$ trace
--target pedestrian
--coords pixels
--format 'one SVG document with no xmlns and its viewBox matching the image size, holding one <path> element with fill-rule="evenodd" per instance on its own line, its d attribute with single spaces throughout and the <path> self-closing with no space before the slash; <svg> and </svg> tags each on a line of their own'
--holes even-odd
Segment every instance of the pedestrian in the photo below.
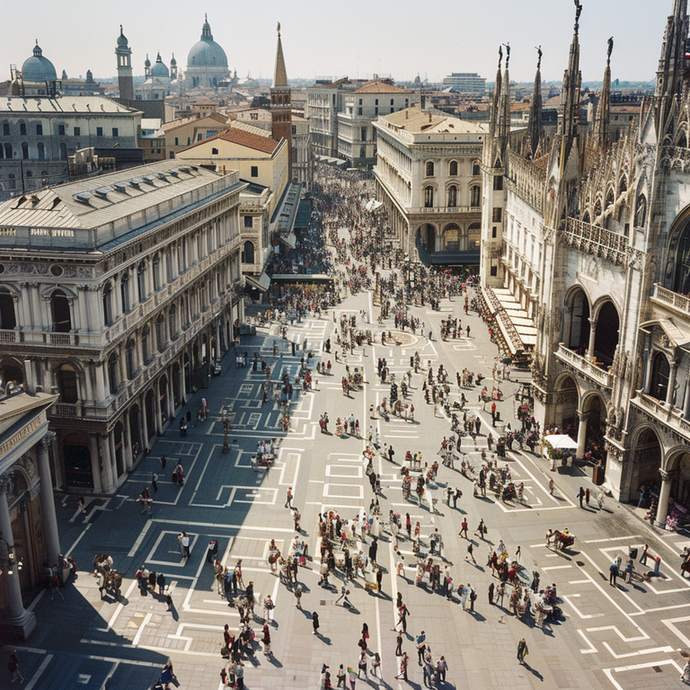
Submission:
<svg viewBox="0 0 690 690">
<path fill-rule="evenodd" d="M 161 468 L 164 470 L 166 467 L 167 462 L 166 459 L 165 455 L 162 455 L 160 459 L 161 464 Z"/>
<path fill-rule="evenodd" d="M 295 588 L 294 593 L 294 594 L 296 601 L 296 607 L 301 610 L 302 608 L 301 601 L 302 593 L 302 586 L 298 584 Z"/>
<path fill-rule="evenodd" d="M 171 611 L 174 607 L 173 601 L 171 593 L 171 591 L 168 587 L 168 589 L 165 596 L 167 607 L 168 605 L 167 611 Z"/>
<path fill-rule="evenodd" d="M 526 642 L 523 637 L 519 642 L 517 648 L 517 658 L 520 664 L 524 665 L 524 661 L 525 657 L 528 653 L 528 648 Z"/>
<path fill-rule="evenodd" d="M 448 669 L 448 665 L 444 657 L 442 655 L 437 663 L 436 668 L 438 676 L 438 681 L 445 684 L 446 678 L 446 674 Z"/>
<path fill-rule="evenodd" d="M 465 517 L 463 517 L 463 520 L 461 525 L 461 529 L 459 533 L 459 536 L 464 536 L 464 538 L 468 539 L 468 525 L 467 521 Z"/>
<path fill-rule="evenodd" d="M 270 631 L 269 627 L 268 622 L 265 622 L 263 626 L 263 634 L 262 641 L 264 646 L 263 653 L 266 655 L 271 655 L 271 642 Z"/>
<path fill-rule="evenodd" d="M 14 650 L 10 656 L 8 662 L 8 671 L 12 674 L 12 678 L 11 682 L 16 682 L 14 681 L 19 680 L 21 684 L 25 681 L 20 671 L 18 659 L 16 655 L 18 650 Z"/>
<path fill-rule="evenodd" d="M 585 502 L 588 507 L 589 505 L 589 504 L 591 493 L 589 488 L 588 487 L 585 491 Z"/>
<path fill-rule="evenodd" d="M 470 612 L 474 612 L 474 602 L 476 601 L 477 595 L 474 589 L 468 586 L 470 590 L 469 596 L 470 606 Z"/>
<path fill-rule="evenodd" d="M 628 559 L 623 577 L 625 582 L 626 575 L 628 583 L 631 583 L 634 570 L 634 563 L 632 558 L 628 558 Z"/>
<path fill-rule="evenodd" d="M 407 652 L 403 652 L 401 659 L 400 666 L 400 673 L 395 678 L 400 679 L 407 681 L 408 679 L 407 673 L 408 669 L 409 659 Z"/>
<path fill-rule="evenodd" d="M 151 479 L 151 483 L 155 494 L 156 493 L 158 489 L 157 486 L 158 475 L 154 472 L 152 472 Z"/>
<path fill-rule="evenodd" d="M 647 544 L 645 544 L 642 550 L 639 561 L 641 565 L 646 565 L 647 560 L 648 556 L 648 552 L 649 548 Z"/>
<path fill-rule="evenodd" d="M 418 662 L 419 666 L 423 665 L 424 658 L 424 654 L 426 650 L 426 645 L 425 641 L 426 639 L 425 632 L 423 629 L 420 634 L 416 638 L 416 646 L 418 654 Z"/>
<path fill-rule="evenodd" d="M 318 635 L 318 630 L 320 626 L 318 613 L 314 610 L 312 613 L 312 619 L 313 633 L 314 635 Z"/>
<path fill-rule="evenodd" d="M 490 605 L 493 605 L 494 593 L 494 584 L 495 583 L 491 582 L 488 589 L 488 600 Z"/>
<path fill-rule="evenodd" d="M 381 664 L 380 653 L 376 652 L 373 659 L 372 664 L 371 672 L 373 676 L 382 679 Z"/>
<path fill-rule="evenodd" d="M 166 579 L 165 575 L 161 572 L 157 574 L 156 578 L 156 582 L 160 594 L 163 594 L 164 591 L 166 586 Z"/>
<path fill-rule="evenodd" d="M 286 495 L 286 499 L 285 508 L 289 508 L 292 509 L 292 501 L 293 497 L 292 488 L 290 485 L 287 490 Z"/>
<path fill-rule="evenodd" d="M 362 649 L 358 665 L 357 677 L 359 680 L 361 671 L 365 672 L 364 673 L 364 678 L 367 679 L 367 660 L 366 651 Z"/>
<path fill-rule="evenodd" d="M 609 580 L 610 585 L 616 586 L 616 579 L 619 573 L 618 570 L 618 566 L 615 562 L 611 564 L 609 569 L 610 573 Z"/>
<path fill-rule="evenodd" d="M 581 485 L 578 492 L 577 497 L 579 501 L 580 508 L 583 508 L 583 499 L 585 495 L 585 492 L 583 487 Z"/>
<path fill-rule="evenodd" d="M 476 561 L 474 556 L 473 553 L 473 542 L 469 541 L 467 548 L 467 554 L 465 558 L 467 562 L 470 558 L 475 565 L 476 565 Z"/>
<path fill-rule="evenodd" d="M 337 681 L 337 688 L 345 688 L 346 674 L 344 670 L 343 664 L 341 664 L 336 675 Z"/>
<path fill-rule="evenodd" d="M 521 553 L 521 548 L 519 544 L 516 549 L 515 555 L 515 559 L 518 563 L 519 565 Z"/>
</svg>

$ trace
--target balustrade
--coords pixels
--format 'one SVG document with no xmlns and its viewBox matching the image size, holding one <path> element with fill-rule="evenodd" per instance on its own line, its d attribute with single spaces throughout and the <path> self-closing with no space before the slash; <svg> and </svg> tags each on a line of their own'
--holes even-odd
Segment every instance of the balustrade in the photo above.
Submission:
<svg viewBox="0 0 690 690">
<path fill-rule="evenodd" d="M 623 235 L 610 231 L 605 228 L 597 226 L 572 218 L 568 218 L 563 236 L 566 243 L 582 252 L 593 255 L 618 265 L 624 262 L 628 246 L 627 238 Z"/>
<path fill-rule="evenodd" d="M 611 374 L 584 357 L 581 356 L 569 349 L 562 343 L 560 343 L 556 355 L 560 360 L 565 362 L 597 383 L 605 387 L 612 387 Z"/>
</svg>

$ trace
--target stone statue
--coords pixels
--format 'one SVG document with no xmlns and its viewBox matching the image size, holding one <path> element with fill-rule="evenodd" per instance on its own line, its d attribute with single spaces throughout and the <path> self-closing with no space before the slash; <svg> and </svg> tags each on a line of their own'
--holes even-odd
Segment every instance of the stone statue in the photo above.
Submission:
<svg viewBox="0 0 690 690">
<path fill-rule="evenodd" d="M 506 51 L 506 69 L 507 71 L 509 67 L 510 53 L 510 47 L 509 43 L 505 43 Z"/>
<path fill-rule="evenodd" d="M 277 33 L 279 37 L 280 35 L 281 29 L 281 25 L 279 21 L 277 24 Z"/>
<path fill-rule="evenodd" d="M 614 44 L 614 40 L 611 36 L 608 40 L 608 46 L 607 59 L 610 63 L 610 59 L 612 54 Z"/>
<path fill-rule="evenodd" d="M 537 46 L 539 47 L 536 47 L 538 54 L 538 59 L 537 70 L 540 70 L 543 52 L 542 51 L 541 46 Z"/>
<path fill-rule="evenodd" d="M 500 71 L 502 62 L 503 54 L 502 45 L 500 45 L 499 48 L 499 55 L 498 68 Z"/>
<path fill-rule="evenodd" d="M 582 4 L 578 1 L 580 0 L 574 0 L 576 8 L 576 15 L 575 24 L 576 32 L 579 28 L 579 22 L 582 10 Z"/>
</svg>

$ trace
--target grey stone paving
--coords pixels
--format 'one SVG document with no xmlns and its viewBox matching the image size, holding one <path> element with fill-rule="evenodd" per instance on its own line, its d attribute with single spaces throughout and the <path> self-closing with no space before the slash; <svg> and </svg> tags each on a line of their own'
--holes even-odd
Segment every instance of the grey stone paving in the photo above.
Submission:
<svg viewBox="0 0 690 690">
<path fill-rule="evenodd" d="M 223 361 L 223 375 L 197 394 L 188 406 L 194 413 L 203 395 L 209 401 L 210 419 L 181 439 L 174 422 L 114 498 L 95 500 L 84 517 L 76 514 L 76 497 L 57 497 L 62 547 L 73 554 L 81 568 L 77 581 L 63 591 L 65 599 L 43 596 L 34 606 L 40 626 L 19 654 L 28 688 L 101 688 L 142 688 L 152 685 L 169 655 L 182 688 L 218 688 L 222 660 L 219 654 L 223 624 L 237 627 L 238 614 L 217 594 L 205 552 L 209 539 L 219 539 L 220 553 L 230 565 L 242 557 L 245 583 L 253 579 L 258 599 L 273 592 L 277 603 L 272 637 L 274 658 L 259 653 L 245 666 L 247 688 L 318 688 L 321 664 L 328 663 L 334 676 L 339 663 L 356 667 L 358 634 L 364 621 L 370 626 L 370 649 L 381 652 L 386 687 L 403 688 L 406 684 L 395 679 L 394 598 L 399 589 L 411 611 L 405 648 L 411 657 L 409 686 L 421 687 L 422 675 L 416 661 L 413 636 L 423 628 L 436 659 L 443 653 L 450 666 L 446 687 L 676 688 L 682 660 L 676 650 L 684 649 L 690 637 L 689 587 L 675 569 L 677 554 L 688 538 L 654 531 L 635 511 L 608 501 L 604 511 L 578 508 L 575 496 L 579 485 L 592 485 L 579 467 L 551 474 L 546 461 L 528 453 L 513 453 L 508 461 L 515 478 L 526 483 L 529 506 L 497 504 L 493 498 L 473 499 L 470 483 L 457 473 L 442 467 L 438 479 L 465 492 L 456 511 L 439 502 L 439 515 L 431 515 L 426 507 L 403 503 L 397 468 L 380 460 L 384 491 L 383 514 L 392 508 L 421 522 L 424 537 L 437 527 L 442 531 L 455 584 L 469 581 L 478 591 L 474 615 L 412 584 L 412 571 L 405 581 L 392 575 L 389 544 L 381 543 L 378 558 L 387 570 L 380 597 L 364 591 L 359 582 L 351 586 L 356 613 L 334 604 L 336 594 L 318 587 L 318 559 L 301 571 L 304 613 L 295 608 L 293 598 L 270 571 L 265 558 L 267 541 L 276 537 L 286 549 L 294 535 L 289 512 L 283 508 L 287 486 L 292 485 L 311 553 L 317 552 L 317 515 L 324 505 L 350 518 L 372 498 L 359 461 L 363 442 L 318 433 L 318 416 L 327 409 L 333 429 L 336 417 L 354 413 L 366 431 L 369 405 L 388 393 L 374 375 L 376 357 L 385 356 L 399 377 L 414 351 L 453 372 L 464 367 L 490 375 L 495 349 L 478 317 L 461 315 L 461 303 L 444 301 L 442 313 L 414 310 L 438 334 L 440 318 L 454 311 L 472 328 L 472 338 L 444 343 L 423 340 L 398 348 L 376 346 L 347 359 L 350 364 L 366 366 L 368 385 L 350 399 L 343 397 L 339 382 L 345 366 L 334 363 L 334 377 L 317 376 L 319 391 L 299 399 L 293 419 L 294 432 L 282 439 L 279 463 L 269 472 L 254 472 L 248 462 L 258 439 L 278 435 L 278 414 L 270 403 L 261 408 L 258 390 L 264 374 L 235 368 L 231 352 Z M 541 571 L 542 583 L 557 582 L 566 620 L 542 630 L 487 603 L 486 590 L 492 574 L 484 567 L 489 548 L 503 538 L 511 554 L 520 543 L 524 567 Z M 449 423 L 424 404 L 418 375 L 413 382 L 417 424 L 380 422 L 382 441 L 394 444 L 398 461 L 407 449 L 421 451 L 428 462 L 434 461 L 441 436 L 449 434 Z M 662 580 L 609 586 L 608 565 L 618 551 L 644 542 L 663 557 Z M 109 552 L 125 577 L 122 602 L 100 597 L 89 569 L 94 553 Z M 141 594 L 131 578 L 142 563 L 165 574 L 174 587 L 175 610 L 169 613 L 160 597 Z M 333 327 L 331 317 L 290 327 L 290 337 L 317 349 Z M 456 535 L 465 514 L 473 531 L 482 515 L 490 531 L 484 544 L 475 535 L 477 567 L 464 561 L 466 543 Z M 578 537 L 574 551 L 554 553 L 542 546 L 546 527 L 569 528 Z M 161 476 L 152 519 L 141 514 L 136 498 L 154 470 Z M 273 365 L 272 348 L 276 327 L 243 342 L 242 349 L 259 350 Z M 232 452 L 223 456 L 219 412 L 225 404 L 233 414 Z M 193 536 L 192 558 L 181 562 L 176 536 L 184 528 Z M 178 457 L 188 477 L 183 489 L 173 485 L 169 476 Z M 519 667 L 515 658 L 517 641 L 523 636 L 529 645 L 528 667 Z M 297 358 L 282 356 L 273 368 L 273 379 L 285 368 L 295 373 L 302 351 Z M 369 294 L 349 298 L 338 311 L 368 309 Z M 514 423 L 511 397 L 498 405 L 503 418 Z M 320 612 L 320 637 L 311 636 L 311 610 Z M 475 462 L 487 441 L 481 436 L 476 447 L 463 443 Z M 491 419 L 469 395 L 471 406 L 483 415 L 485 435 Z M 559 494 L 551 498 L 546 485 L 554 476 Z M 516 384 L 504 382 L 499 385 L 510 396 Z M 167 470 L 161 472 L 159 457 L 167 455 Z"/>
</svg>

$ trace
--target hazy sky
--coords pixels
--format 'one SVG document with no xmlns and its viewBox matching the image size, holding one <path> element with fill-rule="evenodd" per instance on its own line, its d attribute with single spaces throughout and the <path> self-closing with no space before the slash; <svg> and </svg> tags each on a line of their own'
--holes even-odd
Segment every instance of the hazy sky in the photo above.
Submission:
<svg viewBox="0 0 690 690">
<path fill-rule="evenodd" d="M 10 63 L 20 66 L 31 54 L 35 38 L 60 75 L 64 68 L 70 78 L 85 74 L 90 68 L 96 78 L 116 75 L 114 50 L 121 23 L 132 49 L 135 75 L 143 73 L 143 63 L 147 52 L 153 62 L 158 49 L 167 65 L 173 52 L 183 70 L 189 50 L 199 38 L 206 11 L 216 40 L 225 48 L 231 70 L 236 68 L 240 76 L 271 77 L 275 53 L 276 21 L 281 22 L 288 77 L 338 76 L 369 77 L 375 72 L 410 81 L 418 73 L 435 82 L 452 71 L 478 72 L 492 81 L 495 74 L 498 44 L 511 42 L 511 78 L 518 81 L 532 80 L 536 61 L 535 46 L 541 44 L 544 53 L 542 72 L 544 80 L 560 80 L 566 67 L 574 20 L 574 0 L 434 0 L 428 3 L 409 0 L 349 0 L 337 3 L 332 0 L 265 0 L 255 3 L 212 0 L 197 4 L 174 0 L 121 0 L 94 4 L 73 0 L 56 3 L 43 0 L 27 0 L 4 14 L 0 58 L 0 78 L 8 79 Z M 581 66 L 584 81 L 602 79 L 608 38 L 613 34 L 616 44 L 612 62 L 612 77 L 624 80 L 650 80 L 654 78 L 667 16 L 672 12 L 673 0 L 584 0 L 580 34 L 582 46 Z"/>
</svg>

